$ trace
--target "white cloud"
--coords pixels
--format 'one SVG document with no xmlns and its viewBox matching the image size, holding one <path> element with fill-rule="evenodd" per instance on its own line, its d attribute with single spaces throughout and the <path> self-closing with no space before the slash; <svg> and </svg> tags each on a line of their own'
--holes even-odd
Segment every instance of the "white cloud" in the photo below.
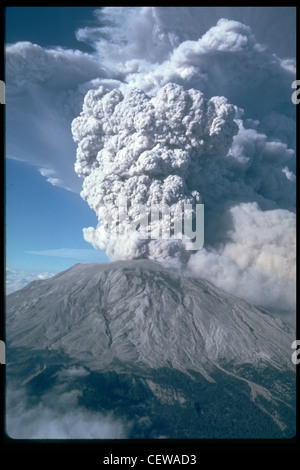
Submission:
<svg viewBox="0 0 300 470">
<path fill-rule="evenodd" d="M 9 294 L 23 288 L 24 287 L 31 282 L 35 280 L 39 280 L 46 279 L 52 277 L 55 273 L 46 272 L 38 273 L 30 272 L 22 270 L 17 270 L 9 268 L 6 268 L 6 294 Z"/>
<path fill-rule="evenodd" d="M 105 74 L 93 57 L 78 51 L 59 49 L 45 49 L 37 45 L 25 41 L 8 46 L 6 50 L 6 94 L 7 100 L 6 127 L 6 153 L 8 157 L 18 159 L 38 166 L 42 175 L 52 184 L 57 185 L 76 192 L 80 191 L 80 182 L 73 171 L 75 150 L 70 130 L 71 121 L 78 113 L 85 93 L 90 87 L 89 81 Z"/>
<path fill-rule="evenodd" d="M 253 30 L 258 41 L 266 46 L 270 52 L 283 57 L 295 57 L 296 33 L 296 8 L 286 7 L 181 7 L 167 6 L 169 7 L 135 7 L 131 8 L 115 7 L 105 7 L 97 11 L 100 25 L 96 28 L 81 28 L 76 35 L 79 40 L 84 41 L 94 46 L 105 63 L 109 62 L 110 55 L 115 63 L 132 58 L 140 59 L 145 58 L 152 63 L 160 63 L 165 60 L 172 50 L 181 43 L 188 40 L 196 41 L 218 22 L 219 18 L 226 18 L 246 24 Z M 122 48 L 118 47 L 122 43 Z"/>
<path fill-rule="evenodd" d="M 6 431 L 9 437 L 13 439 L 120 439 L 126 438 L 127 428 L 121 420 L 113 418 L 112 413 L 103 414 L 95 411 L 89 411 L 78 404 L 78 399 L 81 395 L 80 390 L 75 390 L 67 391 L 65 384 L 51 390 L 41 396 L 37 404 L 33 405 L 29 404 L 25 387 L 16 389 L 9 386 L 6 387 Z"/>
<path fill-rule="evenodd" d="M 25 253 L 43 256 L 57 257 L 62 258 L 69 258 L 84 262 L 102 262 L 106 258 L 105 254 L 98 251 L 99 250 L 87 249 L 79 249 L 62 248 L 58 249 L 49 250 L 33 251 L 28 251 Z"/>
<path fill-rule="evenodd" d="M 125 81 L 131 86 L 135 86 L 144 90 L 148 93 L 153 94 L 162 86 L 171 81 L 189 88 L 193 87 L 204 92 L 209 97 L 217 95 L 225 96 L 231 102 L 244 109 L 247 117 L 260 118 L 284 104 L 290 114 L 293 118 L 295 109 L 291 102 L 290 86 L 295 78 L 295 73 L 286 68 L 285 63 L 280 58 L 265 51 L 256 41 L 250 28 L 238 22 L 225 19 L 220 19 L 217 24 L 196 41 L 189 40 L 181 43 L 172 52 L 167 59 L 160 63 L 151 63 L 144 60 L 125 62 L 124 67 L 126 74 Z"/>
</svg>

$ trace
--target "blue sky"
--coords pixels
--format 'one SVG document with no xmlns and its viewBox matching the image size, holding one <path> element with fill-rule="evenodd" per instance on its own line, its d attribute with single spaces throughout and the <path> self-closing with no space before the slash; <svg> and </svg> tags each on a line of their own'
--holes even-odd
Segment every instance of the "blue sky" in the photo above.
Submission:
<svg viewBox="0 0 300 470">
<path fill-rule="evenodd" d="M 74 257 L 68 249 L 79 250 L 88 250 L 86 254 L 86 261 L 91 261 L 94 254 L 96 262 L 104 260 L 105 256 L 95 251 L 83 240 L 82 233 L 83 224 L 96 224 L 97 220 L 95 214 L 77 194 L 52 185 L 46 182 L 45 178 L 40 175 L 36 168 L 19 161 L 8 159 L 6 165 L 6 236 L 7 266 L 14 269 L 40 271 L 60 271 L 77 262 L 85 259 L 83 251 L 78 251 L 78 257 Z M 50 250 L 63 249 L 58 257 Z M 31 251 L 44 252 L 48 250 L 48 254 L 32 254 Z"/>
<path fill-rule="evenodd" d="M 46 47 L 59 45 L 64 47 L 73 48 L 78 48 L 82 50 L 90 51 L 91 49 L 87 44 L 78 42 L 75 36 L 75 32 L 78 28 L 86 26 L 93 27 L 97 23 L 93 15 L 94 7 L 78 7 L 74 8 L 70 7 L 6 7 L 6 42 L 29 41 Z"/>
<path fill-rule="evenodd" d="M 43 272 L 56 273 L 69 267 L 78 262 L 94 262 L 109 261 L 104 252 L 97 252 L 83 239 L 82 230 L 83 226 L 94 225 L 98 222 L 95 214 L 77 193 L 50 184 L 40 173 L 37 166 L 17 159 L 12 159 L 13 155 L 7 152 L 6 159 L 6 268 L 38 273 Z M 85 51 L 90 51 L 89 46 L 76 40 L 75 30 L 83 26 L 91 26 L 96 23 L 92 13 L 95 8 L 43 7 L 8 7 L 6 11 L 6 42 L 29 41 L 45 47 L 58 45 L 67 48 L 76 48 Z M 34 152 L 34 139 L 31 135 L 30 150 Z"/>
</svg>

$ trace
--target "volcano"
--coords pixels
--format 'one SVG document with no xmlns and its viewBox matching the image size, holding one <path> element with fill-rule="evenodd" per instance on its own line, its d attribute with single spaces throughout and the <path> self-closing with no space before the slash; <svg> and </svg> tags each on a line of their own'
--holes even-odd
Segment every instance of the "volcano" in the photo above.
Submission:
<svg viewBox="0 0 300 470">
<path fill-rule="evenodd" d="M 206 280 L 194 278 L 150 260 L 131 260 L 99 264 L 78 264 L 50 279 L 34 281 L 22 289 L 7 296 L 6 306 L 7 392 L 6 429 L 10 437 L 33 438 L 30 426 L 18 426 L 12 415 L 16 409 L 10 400 L 10 394 L 23 390 L 23 412 L 28 417 L 31 411 L 47 407 L 59 419 L 60 412 L 65 416 L 69 408 L 62 410 L 60 396 L 72 395 L 72 407 L 93 417 L 102 416 L 123 424 L 124 433 L 120 436 L 113 434 L 111 438 L 125 437 L 129 439 L 268 438 L 289 438 L 295 435 L 296 418 L 295 405 L 296 384 L 295 369 L 291 359 L 291 345 L 296 335 L 291 327 L 269 313 L 217 288 Z M 82 430 L 76 437 L 86 440 L 89 436 Z M 49 437 L 45 420 L 43 437 Z M 96 434 L 93 438 L 102 438 Z"/>
</svg>

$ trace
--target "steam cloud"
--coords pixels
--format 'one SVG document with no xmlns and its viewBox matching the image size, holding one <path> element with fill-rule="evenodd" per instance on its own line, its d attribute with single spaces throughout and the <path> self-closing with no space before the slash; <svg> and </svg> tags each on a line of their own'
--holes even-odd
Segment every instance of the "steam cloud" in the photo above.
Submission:
<svg viewBox="0 0 300 470">
<path fill-rule="evenodd" d="M 187 273 L 211 280 L 217 286 L 277 313 L 287 314 L 295 310 L 295 154 L 293 149 L 294 121 L 290 102 L 291 84 L 294 77 L 294 62 L 268 53 L 265 47 L 257 43 L 250 27 L 236 21 L 221 19 L 198 40 L 186 40 L 175 34 L 158 33 L 161 17 L 148 19 L 145 8 L 137 20 L 133 9 L 127 16 L 127 22 L 148 25 L 153 34 L 151 40 L 156 47 L 143 43 L 138 48 L 133 32 L 120 56 L 118 47 L 94 36 L 98 31 L 85 30 L 78 33 L 81 39 L 93 38 L 100 56 L 122 80 L 108 87 L 100 80 L 101 87 L 89 91 L 85 97 L 82 112 L 72 123 L 73 138 L 78 144 L 75 170 L 84 180 L 81 195 L 96 212 L 99 222 L 98 226 L 84 229 L 84 239 L 98 249 L 105 249 L 110 259 L 145 258 L 157 259 L 162 262 L 185 263 Z M 138 203 L 149 207 L 153 204 L 203 203 L 205 208 L 205 246 L 195 254 L 187 251 L 185 240 L 147 240 L 137 233 L 129 235 L 115 236 L 112 229 L 117 223 L 119 196 L 126 196 L 129 201 L 129 220 L 138 223 L 138 215 L 134 208 Z M 112 15 L 112 9 L 105 9 L 103 14 Z M 150 26 L 152 20 L 158 29 Z M 274 88 L 274 75 L 278 83 Z M 215 96 L 215 91 L 225 96 Z"/>
</svg>

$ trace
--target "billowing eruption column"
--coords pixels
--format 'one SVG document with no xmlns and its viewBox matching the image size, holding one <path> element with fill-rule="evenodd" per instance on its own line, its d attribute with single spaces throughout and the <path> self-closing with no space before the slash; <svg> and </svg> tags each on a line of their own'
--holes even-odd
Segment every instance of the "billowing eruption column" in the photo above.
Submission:
<svg viewBox="0 0 300 470">
<path fill-rule="evenodd" d="M 216 159 L 224 157 L 229 150 L 233 137 L 239 131 L 235 119 L 235 107 L 227 102 L 225 97 L 213 97 L 207 100 L 201 91 L 193 89 L 185 90 L 180 85 L 168 83 L 157 92 L 156 96 L 150 97 L 140 90 L 127 88 L 123 94 L 118 88 L 111 91 L 105 90 L 102 86 L 97 90 L 90 90 L 85 97 L 82 112 L 72 123 L 73 138 L 78 144 L 75 168 L 78 175 L 84 178 L 81 195 L 96 212 L 99 223 L 96 229 L 91 227 L 84 229 L 84 239 L 98 249 L 104 249 L 112 260 L 146 258 L 161 260 L 171 259 L 183 261 L 189 257 L 185 237 L 180 241 L 174 237 L 167 239 L 147 239 L 141 231 L 132 231 L 132 224 L 138 225 L 140 214 L 137 209 L 138 205 L 146 206 L 150 210 L 152 206 L 180 207 L 184 204 L 196 204 L 202 202 L 201 193 L 197 176 L 205 174 Z M 119 221 L 119 210 L 121 198 L 127 198 L 127 220 Z"/>
</svg>

